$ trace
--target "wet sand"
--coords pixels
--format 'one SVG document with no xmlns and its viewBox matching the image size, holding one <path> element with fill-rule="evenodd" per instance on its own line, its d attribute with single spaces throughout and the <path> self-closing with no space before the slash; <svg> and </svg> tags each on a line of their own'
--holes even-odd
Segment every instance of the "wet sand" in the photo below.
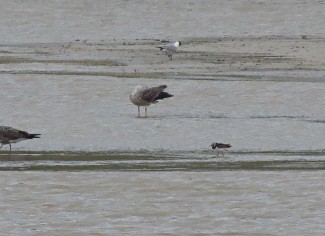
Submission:
<svg viewBox="0 0 325 236">
<path fill-rule="evenodd" d="M 171 62 L 165 55 L 156 48 L 166 40 L 158 39 L 121 40 L 93 42 L 87 40 L 83 42 L 79 40 L 63 43 L 22 44 L 14 45 L 1 45 L 1 74 L 22 74 L 55 75 L 61 76 L 66 75 L 101 76 L 123 78 L 179 79 L 214 80 L 238 80 L 242 81 L 281 80 L 288 82 L 302 81 L 309 82 L 322 81 L 321 76 L 324 70 L 324 56 L 321 52 L 325 46 L 325 38 L 309 36 L 289 37 L 230 37 L 208 38 L 182 38 L 183 44 Z"/>
</svg>

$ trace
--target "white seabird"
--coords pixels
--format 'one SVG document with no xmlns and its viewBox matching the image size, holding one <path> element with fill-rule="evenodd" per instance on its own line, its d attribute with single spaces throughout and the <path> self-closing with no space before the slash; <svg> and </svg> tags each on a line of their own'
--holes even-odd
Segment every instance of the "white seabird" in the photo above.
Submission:
<svg viewBox="0 0 325 236">
<path fill-rule="evenodd" d="M 14 128 L 6 126 L 0 126 L 0 144 L 1 144 L 0 148 L 2 148 L 3 145 L 9 145 L 10 147 L 10 152 L 11 150 L 11 143 L 16 143 L 23 140 L 36 138 L 40 138 L 39 136 L 42 134 L 30 134 L 24 131 L 18 130 Z"/>
<path fill-rule="evenodd" d="M 176 52 L 179 46 L 183 44 L 179 41 L 176 41 L 176 42 L 162 46 L 156 48 L 160 48 L 160 51 L 162 51 L 166 52 L 167 56 L 172 60 L 172 54 Z"/>
<path fill-rule="evenodd" d="M 138 106 L 138 117 L 140 117 L 140 106 L 145 106 L 145 117 L 147 117 L 147 106 L 151 105 L 152 104 L 158 103 L 159 102 L 157 101 L 165 98 L 172 97 L 174 96 L 164 91 L 167 87 L 166 85 L 162 85 L 155 87 L 148 88 L 147 86 L 139 85 L 134 90 L 130 96 L 130 100 L 134 105 Z"/>
</svg>

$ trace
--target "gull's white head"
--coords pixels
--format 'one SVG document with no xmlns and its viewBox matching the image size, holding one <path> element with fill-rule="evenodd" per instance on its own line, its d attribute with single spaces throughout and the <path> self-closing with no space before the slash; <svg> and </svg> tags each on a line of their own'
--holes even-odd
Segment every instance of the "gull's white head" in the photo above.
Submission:
<svg viewBox="0 0 325 236">
<path fill-rule="evenodd" d="M 139 85 L 137 86 L 136 86 L 132 93 L 132 97 L 133 96 L 138 93 L 138 92 L 143 90 L 149 87 L 143 85 Z"/>
<path fill-rule="evenodd" d="M 181 41 L 177 41 L 174 43 L 175 47 L 180 47 L 178 46 L 182 45 Z"/>
</svg>

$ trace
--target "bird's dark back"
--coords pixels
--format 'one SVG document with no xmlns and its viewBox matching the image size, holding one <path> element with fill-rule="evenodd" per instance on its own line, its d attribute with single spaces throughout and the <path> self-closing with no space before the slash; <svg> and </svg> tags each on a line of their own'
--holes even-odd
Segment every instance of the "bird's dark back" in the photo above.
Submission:
<svg viewBox="0 0 325 236">
<path fill-rule="evenodd" d="M 218 143 L 214 143 L 211 145 L 213 149 L 218 148 L 229 148 L 232 146 L 229 144 Z"/>
</svg>

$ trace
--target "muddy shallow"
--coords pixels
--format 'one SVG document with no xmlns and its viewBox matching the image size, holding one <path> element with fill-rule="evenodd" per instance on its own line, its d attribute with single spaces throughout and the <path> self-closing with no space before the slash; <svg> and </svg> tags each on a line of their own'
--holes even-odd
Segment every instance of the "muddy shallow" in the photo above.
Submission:
<svg viewBox="0 0 325 236">
<path fill-rule="evenodd" d="M 42 138 L 13 144 L 13 152 L 9 154 L 7 146 L 0 149 L 0 215 L 1 235 L 311 235 L 324 235 L 324 174 L 325 120 L 324 103 L 325 53 L 325 35 L 323 23 L 324 2 L 320 1 L 221 1 L 137 1 L 83 1 L 54 1 L 43 3 L 36 1 L 7 1 L 0 9 L 0 78 L 1 124 L 32 132 L 42 133 Z M 128 98 L 134 87 L 140 83 L 151 86 L 166 84 L 174 96 L 148 108 L 149 118 L 137 118 L 137 109 Z M 181 40 L 183 44 L 171 61 L 156 48 L 165 40 Z M 222 157 L 216 157 L 216 152 L 210 149 L 211 142 L 231 143 L 233 147 Z"/>
<path fill-rule="evenodd" d="M 52 76 L 30 75 L 2 75 L 1 86 L 4 90 L 1 94 L 2 105 L 2 123 L 20 129 L 43 134 L 41 139 L 24 141 L 13 145 L 13 150 L 40 150 L 47 151 L 54 150 L 77 151 L 136 150 L 207 150 L 212 142 L 230 142 L 235 150 L 322 150 L 325 145 L 323 135 L 325 130 L 323 103 L 324 90 L 323 83 L 311 82 L 269 82 L 213 81 L 145 79 L 93 77 L 85 76 Z M 168 91 L 176 96 L 148 107 L 149 118 L 137 118 L 137 109 L 129 100 L 128 95 L 138 83 L 151 85 L 168 84 Z"/>
<path fill-rule="evenodd" d="M 322 150 L 325 145 L 323 137 L 325 116 L 323 108 L 324 92 L 323 80 L 324 72 L 323 56 L 315 53 L 325 46 L 324 39 L 316 38 L 306 39 L 278 37 L 263 38 L 236 38 L 192 39 L 174 57 L 173 61 L 168 60 L 167 56 L 156 50 L 155 45 L 160 44 L 155 40 L 116 41 L 101 43 L 74 42 L 62 49 L 63 44 L 32 44 L 2 46 L 0 70 L 1 78 L 2 124 L 33 132 L 42 133 L 42 139 L 22 142 L 14 145 L 14 150 L 51 151 L 55 150 L 70 151 L 147 150 L 206 150 L 212 142 L 230 142 L 236 151 L 247 150 L 263 151 L 276 150 Z M 175 96 L 148 107 L 149 117 L 145 119 L 136 119 L 137 109 L 129 100 L 129 95 L 137 84 L 152 86 L 167 84 L 169 92 Z"/>
<path fill-rule="evenodd" d="M 8 235 L 119 235 L 123 234 L 130 235 L 287 235 L 309 235 L 311 231 L 315 235 L 322 235 L 324 231 L 324 188 L 323 181 L 325 172 L 291 171 L 287 172 L 259 171 L 222 171 L 220 172 L 77 172 L 0 172 L 0 180 L 2 187 L 0 191 L 2 198 L 0 206 L 2 213 L 0 217 L 2 230 Z"/>
</svg>

